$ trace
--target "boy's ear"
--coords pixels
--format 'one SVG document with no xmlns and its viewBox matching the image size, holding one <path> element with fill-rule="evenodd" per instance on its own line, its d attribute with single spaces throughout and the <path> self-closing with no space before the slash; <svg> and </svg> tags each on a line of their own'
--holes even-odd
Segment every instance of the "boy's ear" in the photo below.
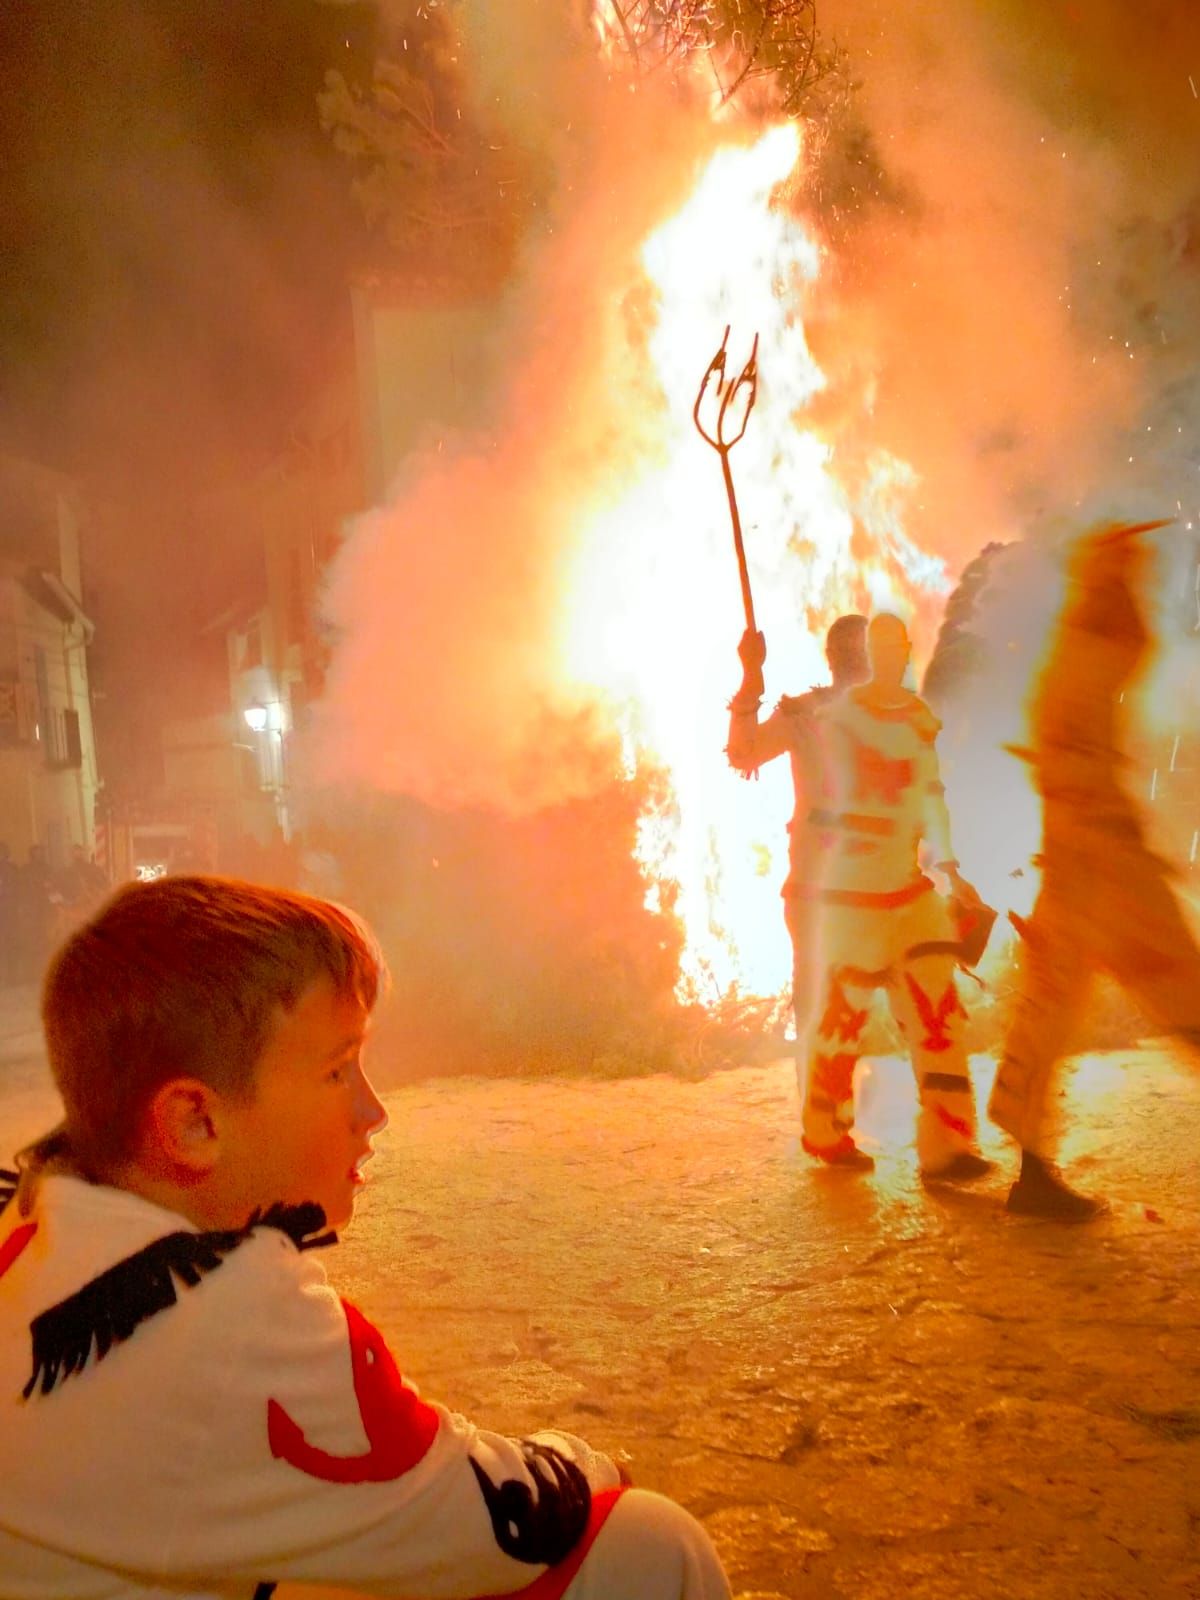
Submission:
<svg viewBox="0 0 1200 1600">
<path fill-rule="evenodd" d="M 198 1177 L 210 1172 L 218 1161 L 220 1140 L 219 1098 L 211 1087 L 198 1079 L 171 1079 L 156 1090 L 147 1108 L 144 1125 L 144 1140 L 154 1148 L 160 1160 Z"/>
</svg>

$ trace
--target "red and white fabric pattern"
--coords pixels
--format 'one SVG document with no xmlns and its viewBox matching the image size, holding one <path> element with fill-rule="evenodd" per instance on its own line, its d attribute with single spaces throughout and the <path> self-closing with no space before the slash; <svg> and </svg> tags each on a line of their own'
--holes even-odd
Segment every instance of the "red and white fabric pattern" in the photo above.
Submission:
<svg viewBox="0 0 1200 1600">
<path fill-rule="evenodd" d="M 480 1428 L 419 1395 L 368 1318 L 330 1289 L 323 1267 L 281 1224 L 252 1226 L 235 1234 L 200 1234 L 179 1217 L 127 1192 L 59 1175 L 43 1179 L 30 1217 L 10 1203 L 0 1214 L 0 1425 L 11 1464 L 0 1501 L 0 1593 L 28 1600 L 126 1600 L 251 1595 L 272 1582 L 338 1585 L 378 1596 L 471 1597 L 525 1593 L 540 1600 L 599 1593 L 583 1585 L 591 1550 L 623 1496 L 614 1462 L 570 1434 L 546 1431 L 518 1441 Z M 698 1524 L 678 1511 L 692 1530 L 703 1579 L 697 1587 L 647 1588 L 645 1600 L 718 1600 L 729 1592 Z M 603 1543 L 609 1563 L 621 1549 L 616 1525 Z M 635 1506 L 624 1525 L 641 1528 L 649 1513 Z M 649 1537 L 662 1543 L 660 1512 Z"/>
<path fill-rule="evenodd" d="M 922 1168 L 935 1171 L 961 1151 L 975 1149 L 976 1118 L 963 1034 L 965 1011 L 956 988 L 954 956 L 928 946 L 952 946 L 958 935 L 950 910 L 921 868 L 919 851 L 924 845 L 935 862 L 951 861 L 950 830 L 936 753 L 937 720 L 918 696 L 907 694 L 898 706 L 880 711 L 861 690 L 852 690 L 825 708 L 813 724 L 808 787 L 823 797 L 809 817 L 823 844 L 820 890 L 820 943 L 825 975 L 811 1038 L 803 1108 L 803 1146 L 811 1155 L 833 1160 L 853 1149 L 853 1074 L 861 1054 L 872 994 L 882 987 L 910 1054 L 921 1104 L 917 1143 Z"/>
</svg>

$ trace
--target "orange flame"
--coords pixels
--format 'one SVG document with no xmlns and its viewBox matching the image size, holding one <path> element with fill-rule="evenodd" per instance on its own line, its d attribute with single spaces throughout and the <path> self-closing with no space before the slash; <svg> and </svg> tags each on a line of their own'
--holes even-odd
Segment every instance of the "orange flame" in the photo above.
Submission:
<svg viewBox="0 0 1200 1600">
<path fill-rule="evenodd" d="M 769 642 L 768 686 L 792 694 L 827 679 L 821 646 L 825 625 L 843 609 L 894 609 L 906 614 L 947 587 L 942 565 L 911 542 L 903 531 L 904 508 L 918 481 L 911 467 L 881 451 L 867 455 L 866 479 L 855 498 L 839 480 L 832 446 L 803 425 L 804 410 L 826 381 L 807 347 L 802 313 L 821 272 L 822 247 L 779 198 L 801 155 L 801 130 L 789 122 L 772 128 L 752 145 L 723 148 L 713 156 L 686 205 L 645 239 L 641 261 L 653 290 L 653 327 L 645 343 L 646 369 L 634 391 L 643 396 L 643 415 L 629 421 L 649 442 L 647 468 L 587 514 L 563 608 L 559 652 L 564 676 L 592 686 L 620 730 L 626 764 L 650 762 L 667 770 L 675 803 L 643 821 L 640 855 L 653 905 L 667 881 L 687 935 L 680 994 L 708 1002 L 735 988 L 763 995 L 783 992 L 791 977 L 780 899 L 792 794 L 787 761 L 776 761 L 749 785 L 732 773 L 725 758 L 728 701 L 739 680 L 735 646 L 741 624 L 735 561 L 719 463 L 691 425 L 697 384 L 726 324 L 731 324 L 730 369 L 738 372 L 756 330 L 760 337 L 760 394 L 745 437 L 731 456 L 758 615 Z"/>
</svg>

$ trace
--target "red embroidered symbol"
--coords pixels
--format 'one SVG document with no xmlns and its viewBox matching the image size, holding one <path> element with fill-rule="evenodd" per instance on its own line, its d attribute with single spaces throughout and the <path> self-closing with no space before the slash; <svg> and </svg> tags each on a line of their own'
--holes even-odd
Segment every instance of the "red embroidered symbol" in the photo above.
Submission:
<svg viewBox="0 0 1200 1600">
<path fill-rule="evenodd" d="M 855 800 L 862 802 L 876 797 L 889 807 L 899 806 L 903 791 L 913 782 L 913 763 L 907 758 L 891 759 L 872 747 L 857 742 L 854 747 L 855 767 Z"/>
<path fill-rule="evenodd" d="M 852 1081 L 854 1068 L 858 1058 L 854 1053 L 842 1053 L 830 1055 L 816 1054 L 814 1060 L 814 1086 L 839 1104 L 852 1100 Z"/>
<path fill-rule="evenodd" d="M 948 1035 L 949 1024 L 955 1015 L 966 1016 L 966 1012 L 959 997 L 952 977 L 947 984 L 945 991 L 935 1008 L 930 998 L 909 972 L 905 972 L 905 981 L 927 1035 L 921 1042 L 921 1048 L 934 1053 L 942 1053 L 951 1048 L 953 1042 Z"/>
<path fill-rule="evenodd" d="M 844 1043 L 859 1039 L 869 1013 L 867 1009 L 859 1010 L 850 1005 L 841 982 L 835 980 L 831 987 L 828 1003 L 820 1025 L 820 1033 L 826 1037 L 835 1037 Z"/>
<path fill-rule="evenodd" d="M 10 1268 L 29 1243 L 37 1231 L 38 1223 L 29 1223 L 17 1227 L 0 1246 L 0 1278 Z"/>
<path fill-rule="evenodd" d="M 308 1443 L 300 1427 L 277 1401 L 269 1399 L 267 1409 L 269 1445 L 273 1456 L 322 1481 L 345 1484 L 394 1481 L 417 1464 L 431 1447 L 438 1428 L 438 1413 L 405 1384 L 380 1332 L 351 1304 L 343 1300 L 349 1336 L 354 1391 L 370 1449 L 357 1457 L 331 1454 Z"/>
</svg>

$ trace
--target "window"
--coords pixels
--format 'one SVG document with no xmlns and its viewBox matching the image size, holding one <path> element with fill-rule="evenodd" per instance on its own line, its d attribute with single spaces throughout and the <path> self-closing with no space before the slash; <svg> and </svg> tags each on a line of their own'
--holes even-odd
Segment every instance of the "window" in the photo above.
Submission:
<svg viewBox="0 0 1200 1600">
<path fill-rule="evenodd" d="M 49 757 L 53 760 L 53 752 L 50 746 L 51 733 L 50 729 L 51 715 L 46 654 L 44 648 L 39 644 L 35 644 L 33 648 L 36 703 L 36 726 L 35 737 L 46 746 Z"/>
<path fill-rule="evenodd" d="M 69 708 L 62 711 L 62 761 L 65 766 L 78 769 L 82 767 L 82 751 L 79 712 Z"/>
</svg>

